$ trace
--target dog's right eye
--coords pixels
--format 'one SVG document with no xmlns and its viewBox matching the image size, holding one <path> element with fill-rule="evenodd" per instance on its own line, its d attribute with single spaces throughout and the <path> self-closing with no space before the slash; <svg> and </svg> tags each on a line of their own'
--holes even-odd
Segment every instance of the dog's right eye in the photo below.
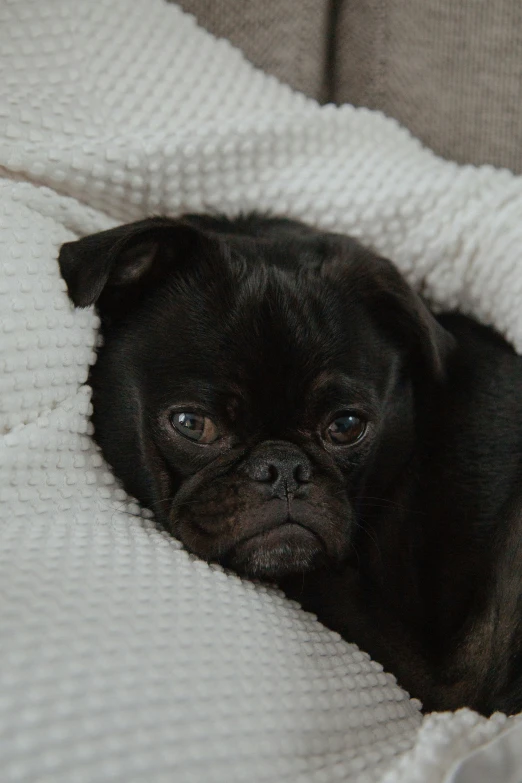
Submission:
<svg viewBox="0 0 522 783">
<path fill-rule="evenodd" d="M 326 434 L 327 439 L 335 445 L 346 446 L 352 445 L 361 440 L 366 432 L 367 426 L 366 420 L 354 412 L 348 411 L 337 416 L 330 424 L 327 429 Z"/>
<path fill-rule="evenodd" d="M 178 412 L 171 415 L 170 421 L 172 426 L 179 434 L 188 439 L 201 444 L 209 444 L 214 442 L 220 436 L 217 427 L 209 417 L 199 414 L 188 412 Z"/>
</svg>

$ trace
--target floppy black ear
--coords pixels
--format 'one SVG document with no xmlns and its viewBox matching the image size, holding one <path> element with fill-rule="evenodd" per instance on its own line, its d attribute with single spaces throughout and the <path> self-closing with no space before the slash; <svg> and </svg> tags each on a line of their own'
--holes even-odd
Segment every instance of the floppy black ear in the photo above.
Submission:
<svg viewBox="0 0 522 783">
<path fill-rule="evenodd" d="M 444 378 L 447 358 L 455 347 L 455 339 L 437 321 L 420 296 L 416 294 L 392 263 L 349 239 L 339 257 L 323 266 L 323 274 L 343 280 L 345 290 L 364 302 L 373 321 L 381 326 L 403 348 L 412 356 L 412 360 L 421 365 L 437 378 Z"/>
<path fill-rule="evenodd" d="M 58 260 L 62 275 L 67 285 L 70 298 L 77 307 L 86 307 L 98 302 L 99 311 L 121 309 L 123 305 L 132 303 L 197 251 L 207 254 L 211 246 L 216 251 L 217 243 L 204 235 L 198 229 L 182 220 L 157 217 L 117 227 L 65 244 L 61 247 Z"/>
</svg>

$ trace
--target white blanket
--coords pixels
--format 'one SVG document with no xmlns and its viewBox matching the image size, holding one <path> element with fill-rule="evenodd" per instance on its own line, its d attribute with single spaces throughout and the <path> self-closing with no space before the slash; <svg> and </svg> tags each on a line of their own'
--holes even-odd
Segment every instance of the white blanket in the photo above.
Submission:
<svg viewBox="0 0 522 783">
<path fill-rule="evenodd" d="M 97 320 L 92 311 L 73 312 L 55 262 L 59 244 L 80 235 L 150 214 L 216 209 L 232 213 L 253 208 L 286 214 L 356 235 L 394 258 L 411 281 L 438 305 L 458 306 L 497 326 L 522 349 L 520 249 L 522 242 L 522 181 L 507 172 L 459 167 L 438 159 L 387 118 L 361 109 L 320 107 L 252 68 L 227 42 L 215 40 L 175 7 L 153 0 L 92 0 L 88 2 L 3 0 L 0 7 L 0 496 L 0 780 L 4 783 L 162 783 L 220 782 L 441 781 L 458 759 L 514 725 L 502 715 L 486 720 L 467 710 L 422 718 L 417 707 L 378 666 L 274 590 L 245 582 L 189 557 L 174 540 L 156 531 L 149 517 L 118 487 L 89 437 L 88 363 L 93 361 Z"/>
</svg>

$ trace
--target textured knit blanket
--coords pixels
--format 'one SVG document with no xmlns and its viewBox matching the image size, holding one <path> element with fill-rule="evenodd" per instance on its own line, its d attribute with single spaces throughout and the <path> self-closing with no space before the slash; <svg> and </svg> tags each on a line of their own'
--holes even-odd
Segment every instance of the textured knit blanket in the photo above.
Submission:
<svg viewBox="0 0 522 783">
<path fill-rule="evenodd" d="M 459 167 L 436 158 L 388 118 L 361 109 L 321 107 L 252 68 L 227 42 L 215 40 L 175 7 L 156 0 L 92 0 L 88 2 L 3 0 L 0 9 L 0 776 L 1 783 L 187 783 L 371 781 L 377 783 L 441 781 L 461 757 L 494 738 L 495 759 L 476 764 L 515 763 L 513 735 L 521 725 L 498 714 L 488 721 L 469 711 L 421 717 L 419 708 L 378 665 L 272 589 L 244 581 L 186 555 L 177 542 L 157 531 L 150 518 L 118 486 L 90 438 L 88 366 L 94 359 L 97 319 L 92 311 L 73 311 L 55 260 L 62 241 L 151 214 L 216 209 L 232 213 L 253 208 L 298 217 L 323 227 L 352 233 L 395 259 L 410 281 L 438 306 L 457 306 L 496 326 L 522 349 L 520 249 L 522 245 L 522 182 L 505 171 Z M 489 779 L 502 780 L 497 766 Z"/>
</svg>

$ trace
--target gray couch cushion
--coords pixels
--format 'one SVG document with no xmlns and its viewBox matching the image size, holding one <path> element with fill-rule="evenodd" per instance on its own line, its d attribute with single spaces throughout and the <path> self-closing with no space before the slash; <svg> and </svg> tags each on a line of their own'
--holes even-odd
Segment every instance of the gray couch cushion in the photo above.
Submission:
<svg viewBox="0 0 522 783">
<path fill-rule="evenodd" d="M 495 0 L 489 3 L 478 0 L 432 0 L 426 3 L 415 0 L 343 0 L 337 22 L 334 99 L 339 103 L 346 102 L 378 109 L 397 119 L 426 144 L 443 156 L 465 163 L 489 163 L 522 172 L 522 3 L 518 0 Z"/>
<path fill-rule="evenodd" d="M 424 3 L 417 0 L 252 0 L 180 0 L 181 7 L 195 15 L 202 26 L 237 45 L 254 64 L 314 98 L 378 108 L 393 117 L 440 155 L 465 163 L 488 163 L 522 172 L 522 0 L 433 0 Z"/>
<path fill-rule="evenodd" d="M 327 47 L 329 12 L 330 4 L 328 0 L 219 0 L 181 0 L 177 3 L 186 11 L 195 15 L 201 25 L 218 37 L 225 37 L 242 50 L 251 62 L 297 90 L 317 99 L 323 98 L 323 83 Z"/>
</svg>

